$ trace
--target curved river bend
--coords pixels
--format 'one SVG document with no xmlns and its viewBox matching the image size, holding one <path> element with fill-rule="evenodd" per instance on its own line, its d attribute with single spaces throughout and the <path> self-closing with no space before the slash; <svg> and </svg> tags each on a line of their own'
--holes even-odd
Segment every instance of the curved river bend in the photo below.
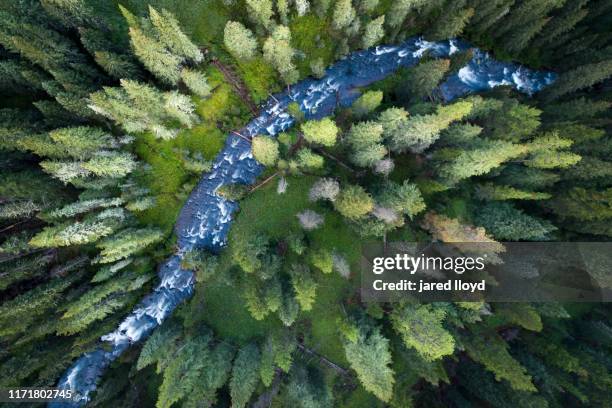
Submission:
<svg viewBox="0 0 612 408">
<path fill-rule="evenodd" d="M 105 346 L 83 355 L 69 368 L 59 381 L 58 387 L 75 391 L 79 401 L 72 403 L 50 403 L 51 408 L 82 406 L 87 402 L 99 379 L 108 365 L 131 345 L 145 338 L 171 314 L 176 307 L 192 295 L 194 286 L 194 274 L 180 268 L 180 260 L 184 253 L 196 248 L 218 251 L 225 245 L 233 214 L 238 208 L 237 203 L 222 198 L 215 193 L 220 186 L 234 183 L 253 184 L 263 168 L 252 156 L 249 142 L 231 133 L 227 138 L 224 148 L 218 155 L 210 172 L 204 174 L 181 211 L 175 227 L 178 238 L 178 251 L 159 268 L 159 284 L 114 331 L 102 337 Z M 416 37 L 396 46 L 379 46 L 366 50 L 354 52 L 326 70 L 326 75 L 320 79 L 307 78 L 269 99 L 264 106 L 260 115 L 252 120 L 242 131 L 246 136 L 263 135 L 274 136 L 292 126 L 294 122 L 286 110 L 290 102 L 297 102 L 308 119 L 317 119 L 330 115 L 337 106 L 347 107 L 360 95 L 359 88 L 383 79 L 400 68 L 415 65 L 425 53 L 436 58 L 445 57 L 469 49 L 469 44 L 459 40 L 429 42 Z M 556 74 L 536 72 L 515 64 L 498 62 L 482 51 L 474 48 L 474 54 L 469 63 L 439 86 L 444 100 L 449 101 L 466 94 L 509 84 L 521 92 L 533 94 L 554 81 Z"/>
</svg>

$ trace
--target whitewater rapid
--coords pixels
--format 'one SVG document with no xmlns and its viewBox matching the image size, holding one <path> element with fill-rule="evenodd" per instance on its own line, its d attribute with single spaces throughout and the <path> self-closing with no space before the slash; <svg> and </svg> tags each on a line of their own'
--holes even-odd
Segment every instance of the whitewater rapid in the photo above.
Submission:
<svg viewBox="0 0 612 408">
<path fill-rule="evenodd" d="M 177 252 L 160 266 L 158 274 L 160 283 L 126 318 L 114 331 L 101 337 L 102 344 L 99 348 L 82 356 L 67 370 L 58 383 L 59 388 L 73 390 L 77 396 L 74 403 L 55 402 L 48 405 L 53 408 L 82 406 L 88 401 L 105 369 L 131 345 L 144 339 L 171 314 L 176 307 L 192 296 L 195 281 L 193 272 L 180 268 L 182 255 L 194 249 L 204 249 L 217 252 L 225 246 L 233 214 L 238 208 L 237 203 L 220 197 L 216 192 L 220 186 L 234 183 L 253 184 L 263 168 L 252 156 L 250 143 L 234 134 L 229 134 L 223 149 L 218 155 L 210 172 L 204 174 L 182 209 L 175 226 L 175 231 L 178 237 Z M 286 110 L 290 103 L 297 102 L 307 119 L 318 119 L 330 115 L 338 107 L 348 107 L 360 94 L 359 89 L 382 79 L 401 68 L 413 66 L 425 55 L 436 58 L 447 57 L 472 47 L 460 40 L 433 42 L 413 37 L 399 46 L 378 46 L 353 53 L 328 68 L 321 79 L 307 78 L 293 85 L 289 89 L 270 98 L 262 107 L 261 114 L 248 123 L 240 132 L 247 137 L 258 135 L 274 136 L 292 126 L 295 122 Z M 485 52 L 474 48 L 472 60 L 440 84 L 440 93 L 447 102 L 464 95 L 503 85 L 507 85 L 530 95 L 555 81 L 555 73 L 537 72 L 513 63 L 497 61 Z"/>
</svg>

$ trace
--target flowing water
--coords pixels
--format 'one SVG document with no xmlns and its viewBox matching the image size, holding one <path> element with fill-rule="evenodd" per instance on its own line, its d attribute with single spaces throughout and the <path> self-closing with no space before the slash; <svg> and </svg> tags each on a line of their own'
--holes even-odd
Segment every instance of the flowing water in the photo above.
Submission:
<svg viewBox="0 0 612 408">
<path fill-rule="evenodd" d="M 183 254 L 195 248 L 218 251 L 225 246 L 233 214 L 238 208 L 237 203 L 221 198 L 216 192 L 220 186 L 234 183 L 253 184 L 263 168 L 252 156 L 249 142 L 230 133 L 223 149 L 218 155 L 210 172 L 204 174 L 182 209 L 175 227 L 178 238 L 178 251 L 159 268 L 159 284 L 114 331 L 103 336 L 101 347 L 80 357 L 66 372 L 59 381 L 58 388 L 73 390 L 79 396 L 76 403 L 50 403 L 51 408 L 82 406 L 89 400 L 97 382 L 109 364 L 131 345 L 145 338 L 171 314 L 176 307 L 192 296 L 194 285 L 194 273 L 180 268 L 180 261 Z M 469 44 L 459 40 L 429 42 L 416 37 L 396 46 L 380 46 L 352 53 L 326 70 L 326 75 L 320 79 L 305 79 L 269 99 L 264 105 L 259 116 L 253 119 L 240 133 L 248 137 L 259 135 L 275 136 L 295 123 L 286 108 L 292 102 L 297 102 L 308 119 L 319 119 L 330 115 L 338 107 L 348 107 L 360 94 L 359 88 L 383 79 L 400 68 L 413 66 L 425 55 L 438 58 L 452 55 L 470 48 Z M 490 89 L 502 85 L 509 85 L 520 91 L 531 95 L 554 81 L 556 74 L 533 71 L 513 63 L 499 62 L 484 52 L 474 48 L 473 58 L 466 65 L 440 85 L 440 93 L 447 102 L 469 93 Z"/>
</svg>

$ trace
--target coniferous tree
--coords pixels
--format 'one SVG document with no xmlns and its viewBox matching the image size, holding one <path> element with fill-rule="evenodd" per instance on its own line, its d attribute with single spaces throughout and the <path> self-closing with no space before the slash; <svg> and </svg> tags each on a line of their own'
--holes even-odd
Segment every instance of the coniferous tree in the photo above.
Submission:
<svg viewBox="0 0 612 408">
<path fill-rule="evenodd" d="M 253 58 L 257 49 L 257 42 L 251 31 L 239 22 L 229 21 L 226 25 L 224 31 L 224 44 L 227 49 L 235 58 L 240 59 L 249 60 Z"/>
<path fill-rule="evenodd" d="M 279 25 L 274 28 L 271 36 L 266 39 L 263 46 L 263 53 L 264 59 L 274 67 L 280 74 L 284 82 L 288 84 L 295 83 L 298 79 L 299 73 L 292 61 L 295 51 L 291 46 L 291 33 L 289 28 L 285 26 Z"/>
</svg>

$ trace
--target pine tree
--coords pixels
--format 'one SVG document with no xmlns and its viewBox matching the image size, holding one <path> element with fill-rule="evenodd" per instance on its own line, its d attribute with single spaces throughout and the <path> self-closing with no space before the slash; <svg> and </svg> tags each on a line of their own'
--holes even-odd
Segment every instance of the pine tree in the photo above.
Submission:
<svg viewBox="0 0 612 408">
<path fill-rule="evenodd" d="M 510 203 L 501 202 L 499 203 L 490 203 L 482 207 L 476 212 L 475 219 L 476 223 L 482 226 L 498 240 L 520 241 L 521 240 L 534 240 L 539 241 L 548 239 L 551 232 L 555 231 L 557 228 L 547 221 L 527 215 L 522 211 L 516 208 Z"/>
<path fill-rule="evenodd" d="M 612 75 L 612 59 L 599 62 L 583 65 L 563 73 L 559 77 L 555 83 L 555 87 L 550 87 L 542 92 L 542 95 L 545 100 L 550 101 L 572 92 L 590 87 L 608 78 Z"/>
<path fill-rule="evenodd" d="M 426 207 L 425 203 L 417 186 L 405 179 L 401 185 L 393 182 L 388 182 L 382 185 L 382 191 L 377 197 L 377 201 L 383 205 L 394 210 L 401 214 L 405 215 L 412 219 L 418 214 L 422 212 Z"/>
<path fill-rule="evenodd" d="M 249 15 L 254 22 L 267 30 L 271 30 L 273 28 L 273 24 L 272 17 L 274 15 L 272 1 L 270 0 L 246 0 L 247 7 L 250 12 Z"/>
<path fill-rule="evenodd" d="M 399 28 L 406 18 L 410 11 L 419 7 L 426 2 L 423 0 L 399 0 L 393 2 L 391 7 L 387 13 L 387 19 L 386 21 L 389 27 L 394 28 Z"/>
<path fill-rule="evenodd" d="M 362 47 L 367 48 L 371 47 L 377 44 L 381 41 L 385 34 L 384 27 L 385 16 L 383 15 L 371 21 L 366 25 L 362 39 Z"/>
<path fill-rule="evenodd" d="M 520 156 L 527 152 L 527 147 L 523 145 L 514 144 L 500 140 L 477 143 L 471 150 L 461 150 L 451 161 L 439 165 L 438 174 L 445 180 L 450 183 L 455 183 L 461 180 L 474 176 L 485 174 L 510 159 Z"/>
<path fill-rule="evenodd" d="M 345 335 L 344 346 L 346 358 L 365 389 L 371 392 L 381 400 L 387 402 L 392 398 L 394 380 L 394 371 L 389 367 L 392 362 L 392 358 L 389 348 L 389 340 L 382 335 L 379 328 L 368 325 L 360 325 L 354 338 L 347 338 Z"/>
<path fill-rule="evenodd" d="M 291 283 L 295 293 L 295 298 L 300 306 L 301 310 L 306 311 L 311 310 L 316 298 L 316 292 L 318 285 L 312 276 L 310 269 L 306 265 L 300 264 L 293 264 L 290 269 Z"/>
<path fill-rule="evenodd" d="M 335 4 L 333 11 L 332 24 L 332 28 L 339 30 L 345 29 L 351 25 L 356 16 L 356 12 L 351 3 L 351 0 L 338 0 Z"/>
<path fill-rule="evenodd" d="M 185 68 L 181 72 L 181 78 L 184 84 L 195 94 L 203 98 L 208 97 L 211 92 L 211 88 L 207 81 L 206 77 L 203 73 Z"/>
<path fill-rule="evenodd" d="M 450 105 L 439 107 L 435 114 L 427 115 L 417 115 L 412 117 L 404 123 L 390 136 L 391 142 L 391 148 L 396 151 L 403 151 L 409 149 L 415 153 L 421 153 L 437 140 L 441 131 L 448 127 L 454 121 L 460 120 L 470 113 L 472 107 L 472 103 L 468 101 L 460 101 Z"/>
<path fill-rule="evenodd" d="M 171 13 L 164 9 L 159 12 L 149 5 L 149 10 L 150 20 L 157 34 L 157 37 L 162 44 L 175 55 L 177 55 L 188 61 L 199 63 L 203 60 L 203 55 L 199 49 L 182 31 L 177 20 Z"/>
<path fill-rule="evenodd" d="M 274 67 L 280 74 L 285 83 L 290 84 L 294 83 L 298 80 L 299 74 L 292 60 L 296 51 L 290 46 L 291 36 L 290 28 L 280 25 L 274 28 L 271 36 L 266 39 L 263 46 L 263 53 L 264 59 Z"/>
<path fill-rule="evenodd" d="M 569 190 L 560 194 L 551 201 L 550 205 L 554 212 L 563 218 L 572 218 L 585 221 L 605 220 L 612 217 L 612 187 L 599 191 L 592 189 L 587 189 L 580 187 L 574 187 Z"/>
<path fill-rule="evenodd" d="M 224 43 L 227 50 L 237 59 L 251 60 L 254 57 L 257 49 L 257 42 L 253 34 L 249 29 L 245 27 L 239 22 L 229 21 L 226 25 L 224 31 Z"/>
<path fill-rule="evenodd" d="M 338 129 L 334 121 L 328 118 L 325 118 L 321 120 L 311 120 L 306 122 L 301 125 L 301 130 L 303 133 L 307 142 L 318 144 L 329 147 L 333 146 L 335 144 L 338 133 Z"/>
<path fill-rule="evenodd" d="M 173 54 L 167 50 L 163 44 L 155 39 L 148 36 L 139 28 L 134 27 L 130 27 L 129 31 L 131 44 L 135 54 L 145 67 L 158 78 L 163 81 L 170 84 L 176 84 L 180 77 L 180 72 L 179 67 L 182 61 L 181 57 Z"/>
<path fill-rule="evenodd" d="M 252 395 L 259 381 L 260 351 L 256 344 L 248 344 L 240 349 L 234 361 L 229 385 L 232 403 L 232 407 L 239 408 L 246 406 Z"/>
<path fill-rule="evenodd" d="M 472 8 L 449 7 L 443 11 L 442 16 L 436 20 L 433 26 L 429 31 L 429 37 L 433 40 L 437 41 L 457 37 L 461 34 L 471 18 L 475 14 L 475 10 Z"/>
<path fill-rule="evenodd" d="M 382 143 L 383 126 L 375 122 L 360 122 L 352 126 L 347 136 L 346 141 L 351 148 L 351 161 L 361 167 L 368 167 L 372 166 L 385 157 L 387 151 Z"/>
<path fill-rule="evenodd" d="M 153 228 L 144 228 L 140 229 L 125 229 L 114 235 L 109 237 L 98 243 L 97 247 L 101 249 L 100 256 L 96 263 L 109 263 L 126 258 L 141 251 L 151 245 L 159 242 L 163 239 L 164 235 L 161 231 Z"/>
<path fill-rule="evenodd" d="M 394 330 L 400 334 L 406 346 L 414 348 L 425 360 L 430 361 L 436 360 L 448 355 L 452 355 L 455 347 L 455 342 L 453 336 L 444 328 L 443 323 L 446 317 L 446 312 L 442 309 L 436 308 L 431 305 L 414 305 L 406 304 L 393 310 L 391 317 Z"/>
<path fill-rule="evenodd" d="M 416 101 L 420 100 L 431 95 L 437 87 L 448 71 L 450 66 L 450 60 L 446 59 L 436 59 L 423 62 L 409 70 L 407 77 L 402 85 L 401 93 L 411 100 Z"/>
<path fill-rule="evenodd" d="M 476 196 L 481 199 L 486 200 L 496 200 L 500 201 L 507 200 L 545 200 L 551 198 L 551 194 L 542 192 L 537 192 L 521 190 L 510 186 L 492 183 L 478 184 L 476 190 Z"/>
</svg>

